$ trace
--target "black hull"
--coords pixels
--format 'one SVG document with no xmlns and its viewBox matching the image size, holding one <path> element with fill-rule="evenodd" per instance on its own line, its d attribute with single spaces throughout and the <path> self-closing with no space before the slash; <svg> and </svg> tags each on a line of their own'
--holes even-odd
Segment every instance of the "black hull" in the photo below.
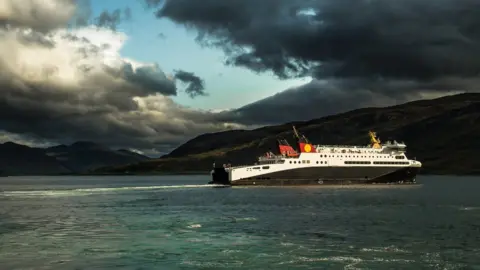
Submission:
<svg viewBox="0 0 480 270">
<path fill-rule="evenodd" d="M 342 185 L 375 184 L 412 184 L 416 182 L 415 179 L 419 171 L 420 167 L 313 167 L 311 168 L 306 168 L 269 173 L 262 174 L 252 178 L 237 180 L 230 183 L 228 179 L 228 173 L 222 168 L 216 168 L 212 173 L 212 179 L 211 184 L 217 184 L 237 186 L 247 185 L 266 186 L 287 186 L 310 185 Z"/>
<path fill-rule="evenodd" d="M 208 183 L 209 184 L 229 185 L 230 185 L 229 176 L 228 174 L 223 167 L 219 168 L 214 168 L 211 174 L 213 180 Z"/>
</svg>

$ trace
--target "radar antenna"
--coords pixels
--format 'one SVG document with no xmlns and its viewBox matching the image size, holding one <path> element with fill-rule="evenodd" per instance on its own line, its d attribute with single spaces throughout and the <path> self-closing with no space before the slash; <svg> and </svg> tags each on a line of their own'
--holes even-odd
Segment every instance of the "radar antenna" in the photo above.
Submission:
<svg viewBox="0 0 480 270">
<path fill-rule="evenodd" d="M 298 141 L 302 141 L 306 143 L 310 144 L 309 140 L 302 134 L 303 135 L 300 135 L 296 128 L 294 127 L 296 126 L 292 126 L 293 128 L 293 132 L 295 136 L 298 140 Z"/>
</svg>

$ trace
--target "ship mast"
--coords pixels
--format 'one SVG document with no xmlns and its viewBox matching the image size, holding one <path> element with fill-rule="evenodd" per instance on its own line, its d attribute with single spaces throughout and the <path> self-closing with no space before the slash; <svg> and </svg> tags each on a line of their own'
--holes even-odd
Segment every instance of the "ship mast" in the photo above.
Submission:
<svg viewBox="0 0 480 270">
<path fill-rule="evenodd" d="M 310 143 L 306 137 L 302 134 L 303 135 L 299 135 L 299 133 L 295 127 L 296 126 L 291 126 L 293 127 L 293 131 L 295 136 L 299 142 L 303 142 L 309 144 L 310 144 Z"/>
<path fill-rule="evenodd" d="M 296 138 L 299 139 L 300 139 L 299 133 L 298 132 L 295 127 L 296 126 L 291 126 L 293 127 L 293 131 Z"/>
<path fill-rule="evenodd" d="M 372 148 L 379 149 L 381 148 L 381 143 L 380 139 L 376 137 L 376 133 L 372 131 L 369 131 L 370 140 L 371 142 Z"/>
</svg>

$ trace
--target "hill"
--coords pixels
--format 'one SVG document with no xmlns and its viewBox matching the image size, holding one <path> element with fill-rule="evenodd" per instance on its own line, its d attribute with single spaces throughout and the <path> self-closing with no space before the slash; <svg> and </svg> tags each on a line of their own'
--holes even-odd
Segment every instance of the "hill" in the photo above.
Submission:
<svg viewBox="0 0 480 270">
<path fill-rule="evenodd" d="M 127 150 L 113 150 L 91 142 L 77 142 L 71 145 L 62 145 L 46 148 L 34 148 L 10 142 L 0 144 L 0 169 L 4 174 L 11 175 L 46 175 L 87 173 L 96 168 L 106 166 L 118 166 L 148 160 L 149 158 Z"/>
<path fill-rule="evenodd" d="M 38 148 L 33 148 L 11 142 L 7 142 L 0 145 L 0 168 L 3 174 L 10 175 L 22 175 L 26 174 L 29 175 L 52 174 L 62 174 L 69 173 L 71 172 L 54 158 L 46 155 L 44 149 Z"/>
<path fill-rule="evenodd" d="M 242 164 L 255 162 L 256 157 L 270 150 L 276 151 L 276 139 L 282 137 L 293 143 L 292 125 L 296 126 L 298 130 L 310 139 L 315 144 L 368 144 L 368 130 L 375 130 L 382 141 L 391 140 L 404 141 L 407 145 L 407 153 L 409 157 L 414 157 L 423 162 L 422 173 L 441 174 L 480 174 L 480 160 L 476 157 L 480 144 L 480 98 L 480 94 L 460 94 L 429 100 L 421 100 L 384 108 L 365 108 L 312 120 L 265 127 L 253 130 L 233 130 L 215 133 L 204 134 L 191 140 L 159 159 L 123 166 L 117 166 L 101 168 L 96 172 L 103 173 L 151 173 L 168 172 L 209 171 L 213 162 L 223 163 Z"/>
</svg>

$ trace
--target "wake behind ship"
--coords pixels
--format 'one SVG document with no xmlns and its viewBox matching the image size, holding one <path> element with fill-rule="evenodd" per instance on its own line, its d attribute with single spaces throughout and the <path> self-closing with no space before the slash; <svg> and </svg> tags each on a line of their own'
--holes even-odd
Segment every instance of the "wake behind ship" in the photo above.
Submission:
<svg viewBox="0 0 480 270">
<path fill-rule="evenodd" d="M 278 148 L 280 155 L 269 152 L 258 158 L 258 162 L 253 165 L 243 166 L 235 166 L 225 165 L 218 167 L 214 166 L 211 172 L 212 180 L 209 184 L 234 185 L 343 185 L 352 184 L 415 183 L 415 178 L 422 165 L 419 161 L 408 159 L 406 155 L 406 144 L 393 141 L 382 145 L 374 132 L 369 132 L 370 140 L 370 145 L 364 146 L 351 145 L 347 146 L 337 145 L 313 145 L 293 127 L 294 133 L 296 137 L 299 151 L 297 151 L 284 139 L 278 140 Z"/>
</svg>

